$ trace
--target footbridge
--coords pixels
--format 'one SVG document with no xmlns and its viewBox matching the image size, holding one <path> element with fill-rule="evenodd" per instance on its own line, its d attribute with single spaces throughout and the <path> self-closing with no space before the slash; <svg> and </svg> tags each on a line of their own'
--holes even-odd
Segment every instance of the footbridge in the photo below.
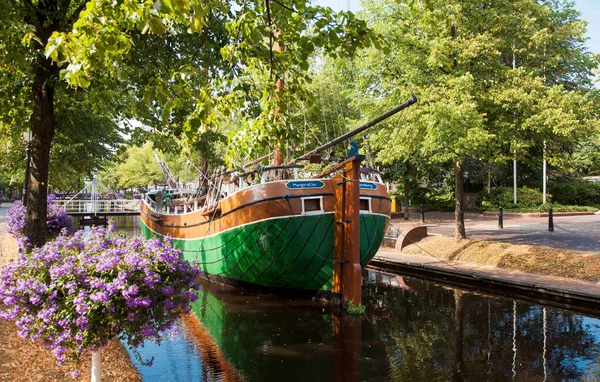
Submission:
<svg viewBox="0 0 600 382">
<path fill-rule="evenodd" d="M 75 216 L 104 217 L 126 215 L 139 215 L 141 200 L 119 199 L 103 199 L 98 191 L 102 186 L 95 176 L 92 181 L 87 184 L 82 190 L 69 199 L 57 199 L 52 202 L 59 206 L 69 215 Z"/>
</svg>

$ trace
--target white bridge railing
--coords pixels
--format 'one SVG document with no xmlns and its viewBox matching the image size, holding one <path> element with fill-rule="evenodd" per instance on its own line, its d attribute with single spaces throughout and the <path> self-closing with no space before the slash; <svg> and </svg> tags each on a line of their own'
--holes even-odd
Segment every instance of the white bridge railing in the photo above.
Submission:
<svg viewBox="0 0 600 382">
<path fill-rule="evenodd" d="M 130 200 L 126 199 L 106 200 L 72 199 L 70 200 L 54 200 L 53 203 L 61 207 L 68 214 L 76 214 L 80 215 L 87 214 L 104 214 L 108 215 L 115 214 L 126 214 L 139 212 L 141 200 Z"/>
</svg>

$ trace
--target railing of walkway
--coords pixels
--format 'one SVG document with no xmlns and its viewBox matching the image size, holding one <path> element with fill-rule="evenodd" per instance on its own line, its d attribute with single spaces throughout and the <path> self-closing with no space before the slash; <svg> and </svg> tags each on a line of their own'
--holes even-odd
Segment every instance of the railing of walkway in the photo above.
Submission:
<svg viewBox="0 0 600 382">
<path fill-rule="evenodd" d="M 58 205 L 69 214 L 83 214 L 87 213 L 92 214 L 104 214 L 108 215 L 113 214 L 117 214 L 134 213 L 139 211 L 141 200 L 116 199 L 114 200 L 95 200 L 74 199 L 70 200 L 56 200 L 52 202 Z"/>
</svg>

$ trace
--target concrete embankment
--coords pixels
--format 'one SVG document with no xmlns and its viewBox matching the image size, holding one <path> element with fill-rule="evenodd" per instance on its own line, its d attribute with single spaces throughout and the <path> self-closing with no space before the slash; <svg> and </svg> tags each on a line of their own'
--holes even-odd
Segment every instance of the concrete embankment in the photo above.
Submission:
<svg viewBox="0 0 600 382">
<path fill-rule="evenodd" d="M 600 253 L 565 250 L 527 245 L 515 245 L 490 241 L 462 240 L 457 242 L 453 238 L 440 236 L 429 236 L 421 241 L 408 246 L 403 251 L 382 248 L 368 266 L 378 270 L 435 279 L 451 285 L 475 288 L 481 291 L 529 300 L 550 305 L 557 305 L 594 315 L 600 315 Z"/>
</svg>

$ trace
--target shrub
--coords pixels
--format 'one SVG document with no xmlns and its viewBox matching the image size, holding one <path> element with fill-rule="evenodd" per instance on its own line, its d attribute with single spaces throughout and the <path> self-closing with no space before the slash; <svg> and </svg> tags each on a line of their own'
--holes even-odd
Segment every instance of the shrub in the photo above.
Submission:
<svg viewBox="0 0 600 382">
<path fill-rule="evenodd" d="M 595 183 L 579 179 L 575 179 L 565 182 L 551 182 L 550 187 L 555 201 L 562 204 L 583 205 L 600 205 L 600 184 Z"/>
<path fill-rule="evenodd" d="M 514 203 L 514 192 L 513 188 L 507 187 L 497 187 L 492 189 L 489 193 L 485 190 L 479 193 L 478 201 L 479 207 L 487 208 L 501 205 L 506 206 Z M 517 188 L 517 201 L 520 206 L 529 206 L 542 205 L 543 197 L 541 190 L 527 187 Z M 547 195 L 547 202 L 551 201 L 552 195 Z"/>
<path fill-rule="evenodd" d="M 541 213 L 548 212 L 551 205 L 554 212 L 594 212 L 598 210 L 596 207 L 582 206 L 563 205 L 557 204 L 545 204 L 534 206 L 527 206 L 519 204 L 507 203 L 509 204 L 503 205 L 503 211 L 508 212 L 536 213 Z M 498 211 L 498 205 L 494 205 L 484 209 L 490 211 Z"/>
<path fill-rule="evenodd" d="M 60 234 L 63 229 L 66 229 L 68 233 L 73 233 L 74 229 L 71 217 L 62 209 L 57 205 L 51 202 L 57 198 L 55 196 L 54 199 L 48 198 L 47 213 L 47 226 L 49 238 L 53 238 Z M 23 237 L 25 233 L 26 211 L 26 207 L 22 205 L 20 201 L 16 201 L 13 205 L 7 212 L 8 218 L 8 232 L 18 239 Z"/>
<path fill-rule="evenodd" d="M 9 264 L 0 271 L 0 300 L 4 305 L 0 306 L 0 318 L 15 320 L 21 336 L 34 340 L 41 339 L 51 350 L 60 365 L 67 356 L 77 359 L 88 347 L 95 352 L 116 336 L 134 347 L 140 346 L 148 339 L 160 341 L 163 333 L 173 326 L 180 314 L 189 312 L 189 304 L 197 298 L 195 291 L 199 288 L 196 279 L 200 271 L 180 258 L 180 251 L 171 247 L 170 240 L 160 241 L 156 239 L 146 241 L 141 238 L 126 239 L 119 236 L 110 236 L 105 228 L 94 228 L 91 237 L 85 241 L 82 230 L 69 237 L 63 234 L 43 246 L 21 255 L 17 261 Z"/>
</svg>

